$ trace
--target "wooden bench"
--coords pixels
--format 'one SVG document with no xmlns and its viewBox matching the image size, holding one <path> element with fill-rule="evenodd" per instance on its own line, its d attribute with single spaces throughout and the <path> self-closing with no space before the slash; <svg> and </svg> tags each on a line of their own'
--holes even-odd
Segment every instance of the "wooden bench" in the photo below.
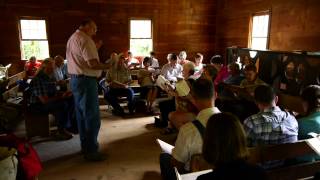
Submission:
<svg viewBox="0 0 320 180">
<path fill-rule="evenodd" d="M 23 92 L 23 106 L 25 121 L 25 125 L 26 129 L 27 137 L 30 138 L 37 136 L 46 137 L 50 136 L 50 127 L 49 114 L 47 113 L 42 113 L 34 109 L 29 106 L 28 101 L 30 98 L 30 94 L 31 96 L 29 89 L 28 89 Z"/>
<path fill-rule="evenodd" d="M 285 109 L 299 113 L 300 115 L 304 115 L 305 113 L 303 109 L 302 100 L 302 98 L 298 96 L 294 96 L 281 93 L 279 93 L 277 94 L 279 99 L 277 105 Z"/>
<path fill-rule="evenodd" d="M 22 97 L 18 97 L 19 87 L 17 83 L 18 80 L 21 80 L 25 78 L 25 72 L 23 71 L 8 78 L 9 81 L 7 87 L 8 90 L 3 93 L 2 96 L 3 100 L 7 102 L 17 104 L 21 104 L 23 112 L 27 137 L 30 138 L 36 136 L 41 136 L 46 137 L 50 135 L 49 122 L 49 118 L 48 114 L 44 114 L 42 113 L 36 112 L 29 107 L 28 104 L 28 100 L 30 97 L 28 90 L 23 91 L 22 93 Z"/>
<path fill-rule="evenodd" d="M 308 145 L 306 140 L 294 143 L 274 145 L 265 146 L 261 146 L 253 148 L 249 148 L 250 155 L 248 158 L 248 162 L 255 164 L 262 164 L 270 161 L 279 160 L 283 160 L 292 159 L 306 155 L 314 155 L 315 151 Z M 266 170 L 267 179 L 274 180 L 291 180 L 305 178 L 309 178 L 315 175 L 316 172 L 320 172 L 320 161 L 315 161 L 313 162 L 305 162 L 297 164 L 287 165 L 289 166 L 283 166 L 268 170 Z M 194 172 L 211 169 L 211 166 L 204 161 L 201 155 L 193 155 L 191 163 L 191 171 Z"/>
<path fill-rule="evenodd" d="M 7 89 L 2 95 L 3 100 L 6 101 L 11 97 L 17 97 L 18 92 L 19 90 L 19 86 L 17 85 L 17 81 L 23 79 L 25 76 L 25 72 L 23 71 L 8 78 L 9 82 L 8 81 Z"/>
</svg>

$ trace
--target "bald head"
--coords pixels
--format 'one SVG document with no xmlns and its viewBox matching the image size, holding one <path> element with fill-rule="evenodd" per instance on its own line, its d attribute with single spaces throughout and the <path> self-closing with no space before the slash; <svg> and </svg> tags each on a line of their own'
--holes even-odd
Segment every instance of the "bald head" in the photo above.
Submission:
<svg viewBox="0 0 320 180">
<path fill-rule="evenodd" d="M 95 22 L 91 19 L 84 19 L 81 23 L 79 27 L 79 30 L 83 31 L 85 33 L 89 36 L 91 37 L 95 35 L 97 30 L 97 27 Z"/>
</svg>

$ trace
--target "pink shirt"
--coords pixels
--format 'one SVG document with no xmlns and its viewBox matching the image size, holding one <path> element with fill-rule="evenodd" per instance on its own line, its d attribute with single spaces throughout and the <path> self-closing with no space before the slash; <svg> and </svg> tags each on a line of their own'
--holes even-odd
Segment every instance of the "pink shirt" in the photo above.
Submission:
<svg viewBox="0 0 320 180">
<path fill-rule="evenodd" d="M 218 73 L 214 81 L 215 88 L 217 88 L 217 86 L 219 83 L 224 81 L 229 75 L 228 69 L 227 66 L 223 66 Z"/>
<path fill-rule="evenodd" d="M 72 34 L 67 43 L 66 57 L 67 61 L 68 73 L 71 74 L 80 75 L 84 75 L 93 77 L 97 77 L 101 75 L 102 70 L 95 70 L 90 68 L 88 64 L 88 60 L 95 59 L 99 60 L 97 49 L 94 42 L 90 36 L 79 30 L 76 31 L 76 32 Z"/>
</svg>

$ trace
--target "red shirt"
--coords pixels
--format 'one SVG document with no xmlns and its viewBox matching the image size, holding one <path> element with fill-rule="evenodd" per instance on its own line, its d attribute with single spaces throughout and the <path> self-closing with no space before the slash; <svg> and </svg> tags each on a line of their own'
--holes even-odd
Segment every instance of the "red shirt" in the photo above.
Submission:
<svg viewBox="0 0 320 180">
<path fill-rule="evenodd" d="M 28 61 L 25 65 L 25 69 L 27 77 L 34 77 L 35 75 L 35 74 L 40 67 L 41 66 L 41 62 L 37 61 L 33 63 L 33 62 Z"/>
</svg>

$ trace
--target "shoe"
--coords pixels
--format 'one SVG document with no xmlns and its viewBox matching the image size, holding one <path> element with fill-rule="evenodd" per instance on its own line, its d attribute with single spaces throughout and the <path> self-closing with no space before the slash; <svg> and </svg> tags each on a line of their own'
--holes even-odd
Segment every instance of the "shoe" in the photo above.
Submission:
<svg viewBox="0 0 320 180">
<path fill-rule="evenodd" d="M 107 157 L 106 154 L 104 154 L 99 152 L 95 152 L 93 153 L 86 153 L 84 156 L 85 160 L 95 162 L 102 161 L 106 160 Z"/>
<path fill-rule="evenodd" d="M 126 113 L 122 110 L 117 110 L 113 109 L 112 112 L 113 115 L 118 116 L 124 116 L 125 114 Z"/>
<path fill-rule="evenodd" d="M 158 117 L 154 117 L 155 121 L 154 123 L 155 127 L 163 128 L 168 126 L 168 123 L 164 121 L 163 121 L 159 118 Z"/>
<path fill-rule="evenodd" d="M 160 132 L 160 134 L 164 135 L 168 135 L 173 134 L 177 131 L 173 128 L 166 127 L 168 128 L 162 129 L 164 130 Z"/>
<path fill-rule="evenodd" d="M 54 135 L 55 139 L 60 140 L 68 140 L 74 137 L 73 136 L 73 135 L 65 130 L 60 130 L 62 131 L 59 131 Z"/>
</svg>

